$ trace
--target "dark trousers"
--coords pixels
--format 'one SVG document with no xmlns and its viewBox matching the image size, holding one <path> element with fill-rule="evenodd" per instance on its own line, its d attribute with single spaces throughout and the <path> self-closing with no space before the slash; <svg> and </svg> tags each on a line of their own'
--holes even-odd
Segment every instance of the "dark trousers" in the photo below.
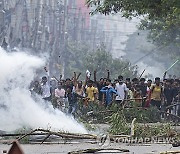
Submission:
<svg viewBox="0 0 180 154">
<path fill-rule="evenodd" d="M 144 99 L 142 99 L 142 107 L 146 107 L 146 100 Z"/>
<path fill-rule="evenodd" d="M 116 100 L 116 103 L 118 107 L 123 107 L 123 101 L 121 100 Z"/>
<path fill-rule="evenodd" d="M 150 104 L 153 106 L 156 106 L 160 111 L 161 109 L 161 101 L 153 100 L 151 100 Z"/>
<path fill-rule="evenodd" d="M 71 114 L 75 114 L 75 113 L 77 109 L 77 103 L 72 103 L 74 104 L 69 104 L 69 106 L 68 113 Z"/>
</svg>

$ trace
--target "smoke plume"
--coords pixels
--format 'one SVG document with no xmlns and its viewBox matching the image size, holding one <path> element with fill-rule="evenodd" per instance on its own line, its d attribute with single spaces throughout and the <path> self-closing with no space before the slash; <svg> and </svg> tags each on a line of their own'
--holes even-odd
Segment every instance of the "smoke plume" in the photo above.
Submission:
<svg viewBox="0 0 180 154">
<path fill-rule="evenodd" d="M 53 109 L 52 105 L 48 104 L 44 102 L 35 102 L 31 95 L 29 89 L 29 85 L 35 76 L 35 71 L 39 68 L 43 68 L 45 61 L 38 57 L 32 56 L 27 54 L 23 52 L 17 52 L 9 53 L 5 52 L 1 47 L 0 49 L 0 130 L 7 131 L 13 131 L 20 128 L 24 127 L 33 128 L 47 128 L 51 127 L 51 129 L 77 133 L 86 133 L 85 128 L 71 117 L 67 116 L 62 112 L 58 110 Z"/>
</svg>

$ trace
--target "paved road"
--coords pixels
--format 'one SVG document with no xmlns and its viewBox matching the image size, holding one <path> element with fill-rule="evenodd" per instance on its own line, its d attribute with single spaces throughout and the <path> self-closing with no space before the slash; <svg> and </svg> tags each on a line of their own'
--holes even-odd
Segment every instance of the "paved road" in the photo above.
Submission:
<svg viewBox="0 0 180 154">
<path fill-rule="evenodd" d="M 75 144 L 42 144 L 44 145 L 35 144 L 29 145 L 31 144 L 25 144 L 21 145 L 22 149 L 24 150 L 25 154 L 65 154 L 69 152 L 70 151 L 86 149 L 91 148 L 103 148 L 98 146 L 100 145 L 88 143 L 77 143 Z M 157 154 L 164 151 L 175 151 L 180 150 L 180 148 L 175 148 L 173 147 L 169 144 L 158 144 L 146 145 L 137 146 L 139 145 L 133 146 L 135 145 L 128 146 L 127 144 L 123 144 L 118 143 L 114 144 L 111 144 L 107 147 L 105 148 L 114 148 L 127 149 L 131 151 L 127 153 L 130 154 Z M 10 145 L 0 144 L 0 154 L 2 154 L 3 149 L 4 150 L 8 150 L 10 147 Z"/>
</svg>

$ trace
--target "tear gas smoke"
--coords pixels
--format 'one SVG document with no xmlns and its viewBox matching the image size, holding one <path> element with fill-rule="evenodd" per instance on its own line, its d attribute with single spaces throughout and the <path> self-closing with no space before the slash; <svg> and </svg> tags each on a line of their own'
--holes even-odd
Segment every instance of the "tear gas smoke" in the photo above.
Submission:
<svg viewBox="0 0 180 154">
<path fill-rule="evenodd" d="M 80 133 L 86 133 L 85 128 L 71 117 L 67 116 L 62 112 L 58 110 L 54 110 L 52 106 L 44 102 L 35 102 L 31 95 L 31 94 L 28 88 L 30 83 L 34 78 L 36 69 L 44 67 L 45 61 L 38 57 L 32 56 L 22 52 L 17 52 L 9 53 L 5 52 L 1 47 L 0 49 L 0 130 L 9 131 L 13 131 L 20 128 L 24 127 L 35 128 L 46 128 L 50 127 L 54 130 L 61 130 L 69 132 Z"/>
</svg>

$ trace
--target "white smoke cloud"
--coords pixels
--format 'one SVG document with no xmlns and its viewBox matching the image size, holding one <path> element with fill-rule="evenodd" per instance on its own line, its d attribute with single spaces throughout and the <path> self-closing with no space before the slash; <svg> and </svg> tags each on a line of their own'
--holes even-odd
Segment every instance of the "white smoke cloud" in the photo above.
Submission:
<svg viewBox="0 0 180 154">
<path fill-rule="evenodd" d="M 51 127 L 51 129 L 77 133 L 86 133 L 86 129 L 80 124 L 72 118 L 66 115 L 62 112 L 58 110 L 53 109 L 52 105 L 48 104 L 44 102 L 35 102 L 31 97 L 30 91 L 28 90 L 30 81 L 35 77 L 35 71 L 39 68 L 43 68 L 45 61 L 38 57 L 32 56 L 22 52 L 17 52 L 9 53 L 5 52 L 1 47 L 0 49 L 0 130 L 8 131 L 12 131 L 23 127 L 38 128 L 45 128 Z"/>
</svg>

